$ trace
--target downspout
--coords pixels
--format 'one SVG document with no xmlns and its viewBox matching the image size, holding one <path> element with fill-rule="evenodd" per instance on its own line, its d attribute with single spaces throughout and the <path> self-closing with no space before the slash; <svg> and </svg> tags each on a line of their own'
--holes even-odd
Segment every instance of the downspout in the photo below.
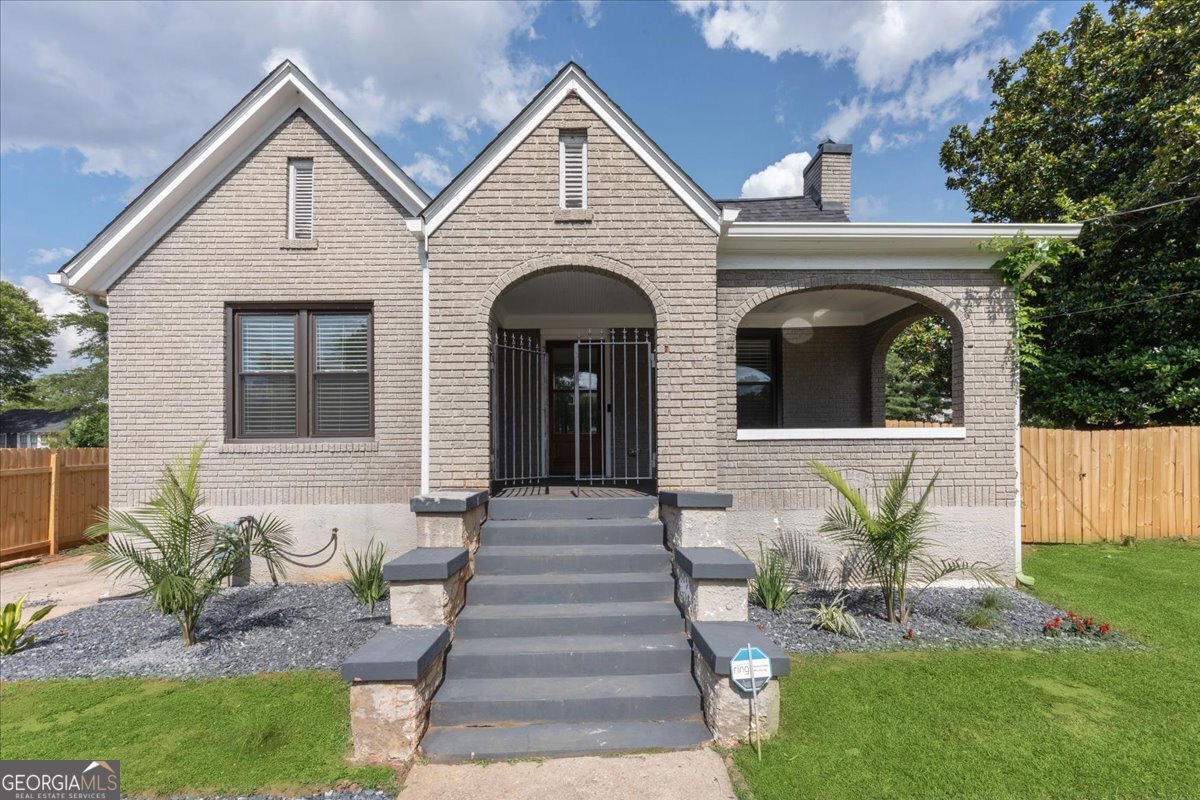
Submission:
<svg viewBox="0 0 1200 800">
<path fill-rule="evenodd" d="M 1015 578 L 1018 583 L 1025 586 L 1033 586 L 1036 580 L 1023 572 L 1022 511 L 1021 425 L 1021 389 L 1019 351 L 1020 342 L 1014 329 L 1014 345 L 1013 384 L 1015 401 L 1014 406 L 1014 453 L 1015 475 L 1014 533 L 1015 543 Z"/>
<path fill-rule="evenodd" d="M 424 227 L 424 221 L 420 216 L 407 220 L 407 227 L 417 240 L 418 256 L 421 274 L 422 291 L 421 300 L 421 413 L 420 436 L 420 494 L 427 494 L 430 490 L 430 287 L 427 245 Z"/>
<path fill-rule="evenodd" d="M 96 294 L 86 293 L 82 295 L 85 299 L 89 307 L 94 311 L 107 315 L 109 312 L 109 307 L 106 305 L 100 305 L 98 301 L 101 296 Z"/>
</svg>

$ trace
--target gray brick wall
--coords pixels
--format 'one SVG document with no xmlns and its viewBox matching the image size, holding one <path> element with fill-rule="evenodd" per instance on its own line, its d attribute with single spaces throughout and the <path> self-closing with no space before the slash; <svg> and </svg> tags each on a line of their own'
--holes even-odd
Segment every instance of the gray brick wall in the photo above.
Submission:
<svg viewBox="0 0 1200 800">
<path fill-rule="evenodd" d="M 415 242 L 405 228 L 402 208 L 302 113 L 290 118 L 141 259 L 111 291 L 111 501 L 118 508 L 145 498 L 166 461 L 207 439 L 202 478 L 213 506 L 343 505 L 405 503 L 419 482 L 420 367 L 420 277 Z M 333 300 L 373 302 L 376 432 L 373 441 L 254 444 L 225 442 L 226 345 L 223 312 L 228 301 L 329 301 Z M 287 249 L 280 246 L 286 236 L 287 158 L 301 156 L 314 158 L 316 249 Z"/>
<path fill-rule="evenodd" d="M 1012 381 L 1011 293 L 993 272 L 937 270 L 882 272 L 866 270 L 840 273 L 831 271 L 725 270 L 718 273 L 718 318 L 721 323 L 718 414 L 719 486 L 734 493 L 734 506 L 738 510 L 823 508 L 834 496 L 807 467 L 809 460 L 821 460 L 861 478 L 889 475 L 898 469 L 913 450 L 918 453 L 916 480 L 928 480 L 936 469 L 942 472 L 933 503 L 945 506 L 1011 506 L 1015 500 L 1014 427 L 1015 394 Z M 737 326 L 744 314 L 767 299 L 791 291 L 834 286 L 882 290 L 903 294 L 935 307 L 949 320 L 956 336 L 955 394 L 962 398 L 962 409 L 956 416 L 968 433 L 964 440 L 737 441 L 735 377 L 733 355 Z"/>
<path fill-rule="evenodd" d="M 432 362 L 431 481 L 433 487 L 480 487 L 488 481 L 488 406 L 487 341 L 489 307 L 505 286 L 536 271 L 577 267 L 602 271 L 638 286 L 655 306 L 659 358 L 657 415 L 659 475 L 662 488 L 716 488 L 716 321 L 714 317 L 716 282 L 716 236 L 581 100 L 569 96 L 430 237 Z M 588 201 L 592 214 L 591 222 L 555 222 L 559 201 L 558 168 L 559 130 L 588 130 Z"/>
</svg>

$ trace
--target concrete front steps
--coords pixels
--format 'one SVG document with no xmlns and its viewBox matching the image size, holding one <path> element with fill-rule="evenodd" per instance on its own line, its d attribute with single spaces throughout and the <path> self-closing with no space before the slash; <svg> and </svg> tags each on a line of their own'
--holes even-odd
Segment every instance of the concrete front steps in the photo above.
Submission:
<svg viewBox="0 0 1200 800">
<path fill-rule="evenodd" d="M 694 747 L 712 738 L 702 716 L 700 693 L 691 674 L 691 647 L 685 635 L 683 617 L 673 601 L 673 580 L 654 498 L 493 498 L 476 557 L 476 574 L 467 587 L 467 605 L 457 619 L 454 642 L 447 654 L 445 681 L 434 696 L 423 751 L 434 762 L 561 756 Z"/>
</svg>

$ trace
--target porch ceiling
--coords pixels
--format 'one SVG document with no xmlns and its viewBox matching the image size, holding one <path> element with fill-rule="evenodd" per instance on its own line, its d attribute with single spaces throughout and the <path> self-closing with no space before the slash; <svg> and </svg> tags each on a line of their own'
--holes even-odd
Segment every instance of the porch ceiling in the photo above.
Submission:
<svg viewBox="0 0 1200 800">
<path fill-rule="evenodd" d="M 636 289 L 620 281 L 594 273 L 565 271 L 543 274 L 521 282 L 506 290 L 495 302 L 496 318 L 502 326 L 513 328 L 522 327 L 543 327 L 537 320 L 560 319 L 564 317 L 580 317 L 614 326 L 653 325 L 653 309 L 648 300 Z"/>
<path fill-rule="evenodd" d="M 884 292 L 850 289 L 836 289 L 794 293 L 777 297 L 758 306 L 744 317 L 740 327 L 776 328 L 802 325 L 806 327 L 828 327 L 864 325 L 916 304 L 911 299 Z"/>
</svg>

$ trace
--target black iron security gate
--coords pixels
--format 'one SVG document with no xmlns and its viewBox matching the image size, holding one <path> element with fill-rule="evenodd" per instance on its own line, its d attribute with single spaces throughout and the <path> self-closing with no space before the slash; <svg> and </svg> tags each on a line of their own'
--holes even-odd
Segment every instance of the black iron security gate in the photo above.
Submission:
<svg viewBox="0 0 1200 800">
<path fill-rule="evenodd" d="M 656 478 L 655 383 L 655 358 L 653 332 L 645 329 L 613 329 L 609 332 L 542 344 L 540 331 L 497 331 L 491 342 L 491 475 L 496 488 L 547 484 L 552 482 L 597 485 L 645 486 Z"/>
</svg>

